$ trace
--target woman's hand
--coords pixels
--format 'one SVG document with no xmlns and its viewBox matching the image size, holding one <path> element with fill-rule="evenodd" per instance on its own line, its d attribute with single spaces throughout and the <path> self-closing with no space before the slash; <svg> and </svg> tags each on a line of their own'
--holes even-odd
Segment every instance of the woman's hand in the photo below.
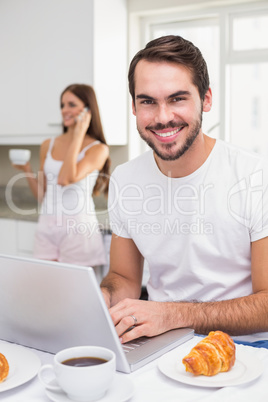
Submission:
<svg viewBox="0 0 268 402">
<path fill-rule="evenodd" d="M 30 162 L 26 162 L 26 164 L 22 165 L 12 164 L 13 167 L 17 169 L 21 170 L 26 173 L 29 173 L 33 171 L 31 171 Z"/>
<path fill-rule="evenodd" d="M 77 137 L 81 137 L 83 138 L 86 134 L 87 131 L 90 124 L 92 115 L 91 116 L 91 111 L 86 108 L 84 108 L 82 112 L 77 116 L 74 131 L 74 136 Z"/>
</svg>

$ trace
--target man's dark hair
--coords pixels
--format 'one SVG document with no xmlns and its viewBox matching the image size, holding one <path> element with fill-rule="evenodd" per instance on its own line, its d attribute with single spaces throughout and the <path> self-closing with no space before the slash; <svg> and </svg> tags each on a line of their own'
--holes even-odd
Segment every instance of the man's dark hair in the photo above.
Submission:
<svg viewBox="0 0 268 402">
<path fill-rule="evenodd" d="M 206 93 L 209 88 L 209 77 L 206 63 L 199 49 L 191 42 L 179 36 L 171 35 L 165 36 L 153 40 L 148 43 L 145 48 L 139 51 L 134 57 L 131 62 L 128 75 L 129 85 L 129 91 L 135 104 L 135 70 L 137 65 L 140 60 L 145 60 L 151 62 L 168 62 L 180 64 L 185 67 L 191 72 L 193 84 L 197 87 L 201 100 L 203 101 Z"/>
</svg>

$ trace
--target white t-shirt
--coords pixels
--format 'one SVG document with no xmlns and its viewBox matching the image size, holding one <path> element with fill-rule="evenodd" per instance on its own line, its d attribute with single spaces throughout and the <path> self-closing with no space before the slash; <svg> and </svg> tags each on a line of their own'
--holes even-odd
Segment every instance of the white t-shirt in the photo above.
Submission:
<svg viewBox="0 0 268 402">
<path fill-rule="evenodd" d="M 116 235 L 132 239 L 147 262 L 149 270 L 149 280 L 147 286 L 149 299 L 160 301 L 203 301 L 224 300 L 252 294 L 251 271 L 251 243 L 268 235 L 268 163 L 264 158 L 221 141 L 217 140 L 215 146 L 204 164 L 192 174 L 181 178 L 171 178 L 162 174 L 157 165 L 151 150 L 131 161 L 116 168 L 110 181 L 109 200 L 109 209 L 111 228 Z"/>
</svg>

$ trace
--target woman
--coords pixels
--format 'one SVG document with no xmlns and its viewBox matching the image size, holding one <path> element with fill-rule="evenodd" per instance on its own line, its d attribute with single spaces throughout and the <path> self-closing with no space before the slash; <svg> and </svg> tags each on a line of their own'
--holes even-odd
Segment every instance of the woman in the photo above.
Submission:
<svg viewBox="0 0 268 402">
<path fill-rule="evenodd" d="M 95 93 L 92 87 L 84 84 L 74 84 L 67 87 L 61 94 L 61 110 L 63 122 L 63 134 L 55 138 L 45 140 L 41 145 L 40 154 L 40 171 L 36 180 L 33 176 L 29 162 L 21 168 L 25 173 L 31 189 L 36 198 L 42 202 L 35 239 L 34 252 L 34 257 L 87 266 L 97 266 L 106 263 L 104 247 L 96 215 L 92 194 L 103 192 L 107 195 L 108 189 L 110 160 L 109 151 L 103 132 Z"/>
</svg>

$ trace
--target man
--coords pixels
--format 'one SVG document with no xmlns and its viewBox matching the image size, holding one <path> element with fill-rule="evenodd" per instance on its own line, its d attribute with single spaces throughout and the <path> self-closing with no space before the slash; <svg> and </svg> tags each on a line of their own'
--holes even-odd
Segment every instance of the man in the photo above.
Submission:
<svg viewBox="0 0 268 402">
<path fill-rule="evenodd" d="M 113 232 L 110 256 L 110 271 L 102 283 L 102 291 L 118 334 L 123 343 L 143 335 L 153 336 L 174 328 L 191 327 L 198 333 L 206 334 L 211 330 L 221 330 L 233 335 L 242 335 L 268 331 L 268 164 L 259 156 L 207 136 L 202 131 L 202 113 L 211 110 L 212 96 L 206 64 L 199 50 L 190 42 L 178 36 L 167 36 L 152 41 L 132 59 L 129 71 L 129 87 L 133 102 L 132 106 L 140 135 L 152 149 L 135 159 L 118 167 L 114 172 L 110 182 L 109 209 L 111 225 Z M 147 286 L 150 301 L 138 300 L 140 294 L 144 260 L 148 263 L 150 277 Z"/>
</svg>

